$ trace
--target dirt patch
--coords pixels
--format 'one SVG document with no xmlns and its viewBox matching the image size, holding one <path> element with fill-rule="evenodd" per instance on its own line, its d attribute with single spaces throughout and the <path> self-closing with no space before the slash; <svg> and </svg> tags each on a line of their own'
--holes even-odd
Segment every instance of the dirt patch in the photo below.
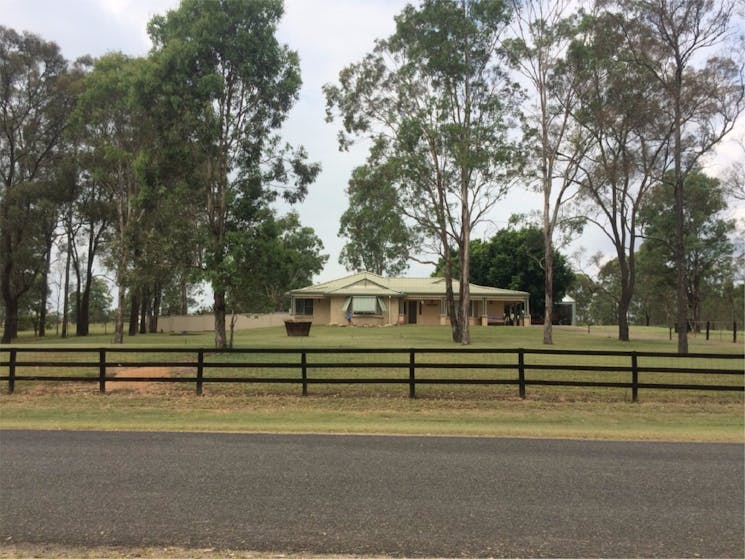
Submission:
<svg viewBox="0 0 745 559">
<path fill-rule="evenodd" d="M 111 375 L 117 378 L 136 378 L 140 377 L 159 378 L 168 378 L 174 376 L 175 371 L 171 368 L 167 367 L 154 367 L 118 368 L 107 370 L 107 374 Z M 163 387 L 172 384 L 153 381 L 130 381 L 118 382 L 115 381 L 106 383 L 106 392 L 134 392 L 140 394 L 146 394 L 160 391 Z"/>
</svg>

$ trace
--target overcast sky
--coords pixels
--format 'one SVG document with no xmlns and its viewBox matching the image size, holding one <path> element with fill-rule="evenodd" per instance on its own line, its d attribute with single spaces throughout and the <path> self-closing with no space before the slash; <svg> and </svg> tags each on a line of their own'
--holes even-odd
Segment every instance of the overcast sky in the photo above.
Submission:
<svg viewBox="0 0 745 559">
<path fill-rule="evenodd" d="M 302 224 L 312 227 L 323 241 L 329 259 L 325 268 L 315 281 L 326 281 L 347 273 L 337 260 L 344 241 L 337 237 L 339 219 L 346 207 L 345 187 L 352 169 L 363 162 L 366 154 L 360 149 L 339 153 L 335 137 L 339 125 L 326 123 L 321 85 L 334 81 L 343 67 L 358 60 L 373 47 L 374 39 L 390 36 L 394 29 L 393 17 L 407 4 L 406 0 L 285 0 L 285 16 L 279 28 L 279 39 L 300 54 L 303 86 L 299 100 L 286 124 L 284 136 L 289 142 L 305 145 L 312 160 L 320 161 L 324 170 L 299 208 Z M 19 31 L 28 30 L 57 43 L 68 61 L 83 55 L 99 56 L 110 51 L 121 51 L 130 55 L 145 55 L 150 47 L 145 26 L 151 17 L 178 6 L 178 0 L 0 0 L 0 24 Z M 540 198 L 535 194 L 519 191 L 514 192 L 496 206 L 490 221 L 476 235 L 489 236 L 504 226 L 512 213 L 540 209 Z M 565 251 L 567 255 L 583 246 L 589 255 L 599 250 L 608 252 L 609 245 L 596 230 L 589 230 Z M 429 275 L 432 268 L 413 264 L 408 275 L 415 276 Z M 731 158 L 740 156 L 732 143 L 725 143 L 719 151 Z M 742 139 L 745 119 L 741 118 L 738 134 Z M 712 172 L 722 168 L 721 157 Z M 745 209 L 741 206 L 737 212 L 745 217 Z"/>
</svg>

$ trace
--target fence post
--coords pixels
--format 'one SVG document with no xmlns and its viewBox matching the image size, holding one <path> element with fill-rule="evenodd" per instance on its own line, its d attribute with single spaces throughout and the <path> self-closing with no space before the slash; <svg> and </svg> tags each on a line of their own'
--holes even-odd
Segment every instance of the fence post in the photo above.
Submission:
<svg viewBox="0 0 745 559">
<path fill-rule="evenodd" d="M 737 321 L 733 321 L 733 343 L 737 343 Z"/>
<path fill-rule="evenodd" d="M 525 371 L 524 350 L 522 349 L 518 349 L 518 361 L 519 391 L 519 395 L 522 400 L 526 398 Z"/>
<path fill-rule="evenodd" d="M 197 356 L 197 370 L 196 393 L 197 396 L 201 396 L 203 393 L 203 383 L 204 361 L 204 350 L 200 349 Z"/>
<path fill-rule="evenodd" d="M 106 351 L 103 349 L 99 349 L 99 392 L 104 395 L 106 391 Z"/>
<path fill-rule="evenodd" d="M 415 383 L 415 351 L 410 349 L 409 372 L 409 398 L 412 399 L 416 398 Z"/>
<path fill-rule="evenodd" d="M 632 352 L 631 358 L 632 376 L 632 400 L 634 403 L 638 402 L 638 391 L 639 385 L 638 372 L 638 357 L 636 352 Z"/>
<path fill-rule="evenodd" d="M 301 351 L 301 367 L 302 389 L 302 395 L 307 397 L 308 393 L 307 370 L 307 355 L 305 351 Z"/>
<path fill-rule="evenodd" d="M 9 369 L 8 392 L 10 394 L 14 394 L 15 380 L 16 360 L 17 350 L 14 348 L 10 349 L 9 362 Z"/>
<path fill-rule="evenodd" d="M 710 321 L 707 320 L 706 325 L 706 341 L 709 341 L 710 337 Z"/>
</svg>

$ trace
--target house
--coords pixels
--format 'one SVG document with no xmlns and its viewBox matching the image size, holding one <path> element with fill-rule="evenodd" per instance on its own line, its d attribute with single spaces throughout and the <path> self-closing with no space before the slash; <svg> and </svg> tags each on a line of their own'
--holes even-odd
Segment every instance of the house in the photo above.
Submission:
<svg viewBox="0 0 745 559">
<path fill-rule="evenodd" d="M 290 291 L 291 301 L 290 313 L 295 320 L 311 321 L 316 324 L 333 325 L 349 324 L 363 326 L 378 326 L 400 324 L 445 325 L 449 323 L 446 307 L 446 290 L 444 278 L 394 278 L 384 277 L 368 272 L 362 272 L 328 282 Z M 470 323 L 474 325 L 507 324 L 530 325 L 529 293 L 470 284 L 471 307 Z M 454 281 L 453 289 L 458 294 L 458 282 Z"/>
</svg>

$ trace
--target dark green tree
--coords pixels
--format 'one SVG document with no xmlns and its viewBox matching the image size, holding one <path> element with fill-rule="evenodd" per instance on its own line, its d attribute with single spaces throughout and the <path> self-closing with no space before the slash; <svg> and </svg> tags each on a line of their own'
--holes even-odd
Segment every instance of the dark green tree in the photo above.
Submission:
<svg viewBox="0 0 745 559">
<path fill-rule="evenodd" d="M 108 321 L 111 315 L 113 299 L 110 286 L 105 280 L 99 277 L 94 277 L 91 285 L 89 299 L 89 321 L 100 323 Z M 76 323 L 79 317 L 75 313 L 75 306 L 71 300 L 70 307 L 72 310 L 70 319 Z M 69 295 L 74 298 L 74 292 Z"/>
<path fill-rule="evenodd" d="M 397 276 L 407 269 L 410 254 L 415 245 L 415 235 L 412 229 L 407 226 L 399 209 L 398 193 L 395 187 L 395 178 L 390 167 L 375 161 L 371 155 L 366 164 L 354 169 L 347 190 L 348 208 L 341 217 L 339 235 L 349 239 L 341 251 L 339 262 L 352 271 L 370 271 L 379 275 Z"/>
<path fill-rule="evenodd" d="M 376 156 L 391 174 L 398 196 L 398 212 L 413 223 L 429 250 L 443 259 L 448 315 L 454 341 L 464 344 L 470 343 L 468 313 L 470 304 L 469 281 L 471 232 L 508 188 L 520 157 L 509 131 L 515 126 L 520 89 L 505 74 L 500 46 L 511 16 L 509 5 L 501 0 L 425 0 L 419 7 L 407 6 L 396 19 L 396 31 L 389 39 L 377 41 L 375 49 L 360 62 L 349 66 L 340 72 L 338 85 L 325 85 L 328 120 L 338 112 L 343 126 L 339 146 L 344 149 L 355 138 L 368 138 L 377 152 Z M 454 292 L 453 279 L 459 279 L 459 293 Z"/>
<path fill-rule="evenodd" d="M 263 216 L 261 220 L 249 233 L 250 237 L 241 238 L 240 245 L 232 254 L 241 255 L 235 266 L 238 268 L 237 280 L 229 293 L 234 312 L 264 312 L 288 309 L 288 300 L 286 294 L 290 290 L 309 285 L 312 281 L 313 276 L 321 272 L 328 256 L 322 254 L 323 244 L 311 227 L 303 227 L 296 212 L 292 212 L 285 216 L 277 218 L 273 215 Z"/>
<path fill-rule="evenodd" d="M 536 226 L 518 229 L 508 228 L 500 231 L 487 241 L 475 240 L 471 242 L 471 281 L 475 284 L 530 292 L 530 314 L 537 320 L 544 320 L 545 297 L 544 238 L 542 230 Z M 554 248 L 552 256 L 554 262 L 553 291 L 560 301 L 574 282 L 574 274 L 565 257 Z M 442 275 L 442 261 L 434 273 Z"/>
<path fill-rule="evenodd" d="M 8 343 L 17 336 L 20 301 L 37 282 L 37 278 L 48 269 L 51 246 L 50 235 L 56 221 L 56 203 L 52 178 L 54 162 L 61 152 L 59 148 L 73 101 L 68 84 L 67 63 L 60 53 L 57 45 L 30 33 L 20 34 L 0 25 L 0 297 L 4 311 L 3 343 Z M 39 303 L 46 306 L 46 294 Z"/>
<path fill-rule="evenodd" d="M 103 193 L 102 199 L 109 205 L 113 232 L 108 247 L 108 265 L 114 272 L 118 292 L 114 339 L 115 343 L 122 343 L 124 335 L 123 327 L 127 293 L 133 279 L 133 265 L 136 255 L 136 241 L 146 212 L 141 203 L 142 185 L 139 169 L 142 159 L 147 157 L 152 124 L 147 108 L 142 102 L 141 91 L 148 61 L 144 59 L 131 58 L 119 53 L 110 53 L 96 60 L 93 70 L 85 77 L 85 88 L 80 98 L 79 117 L 85 128 L 85 141 L 89 151 L 84 164 L 94 188 Z"/>
<path fill-rule="evenodd" d="M 675 241 L 676 290 L 678 335 L 678 351 L 685 354 L 688 350 L 687 333 L 687 312 L 690 296 L 689 280 L 686 274 L 689 267 L 686 252 L 685 208 L 687 204 L 685 186 L 687 176 L 696 172 L 701 160 L 733 127 L 745 104 L 745 76 L 742 54 L 745 50 L 745 39 L 733 26 L 736 7 L 742 3 L 737 0 L 615 0 L 601 4 L 619 22 L 625 49 L 630 53 L 629 59 L 632 65 L 643 70 L 646 76 L 643 83 L 657 91 L 656 108 L 664 124 L 659 137 L 667 141 L 668 151 L 666 167 L 672 171 L 664 176 L 672 183 L 675 201 L 673 211 L 676 218 L 672 231 Z"/>
<path fill-rule="evenodd" d="M 688 173 L 684 186 L 685 196 L 684 220 L 687 288 L 687 310 L 696 328 L 700 328 L 702 317 L 702 302 L 708 289 L 720 286 L 731 276 L 734 251 L 730 236 L 735 230 L 735 221 L 722 218 L 722 212 L 727 209 L 725 190 L 719 180 L 707 176 L 700 172 Z M 674 292 L 676 273 L 676 256 L 675 239 L 669 233 L 674 230 L 677 217 L 675 210 L 675 181 L 670 179 L 659 183 L 652 189 L 640 215 L 644 228 L 645 241 L 643 246 L 649 251 L 651 259 L 657 267 L 669 289 Z"/>
<path fill-rule="evenodd" d="M 230 254 L 230 237 L 236 233 L 231 220 L 232 207 L 247 198 L 272 199 L 281 194 L 287 202 L 300 202 L 320 170 L 319 165 L 307 163 L 305 150 L 283 145 L 277 133 L 296 99 L 301 85 L 297 54 L 277 41 L 276 28 L 284 10 L 281 0 L 250 2 L 242 0 L 183 0 L 178 9 L 154 18 L 147 27 L 154 46 L 153 54 L 162 61 L 165 75 L 172 90 L 171 102 L 182 110 L 182 121 L 193 124 L 192 138 L 202 151 L 196 155 L 201 164 L 201 191 L 204 213 L 200 221 L 205 227 L 203 254 L 204 271 L 214 293 L 215 344 L 218 349 L 227 347 L 225 323 L 226 299 L 236 268 L 234 255 Z"/>
</svg>

